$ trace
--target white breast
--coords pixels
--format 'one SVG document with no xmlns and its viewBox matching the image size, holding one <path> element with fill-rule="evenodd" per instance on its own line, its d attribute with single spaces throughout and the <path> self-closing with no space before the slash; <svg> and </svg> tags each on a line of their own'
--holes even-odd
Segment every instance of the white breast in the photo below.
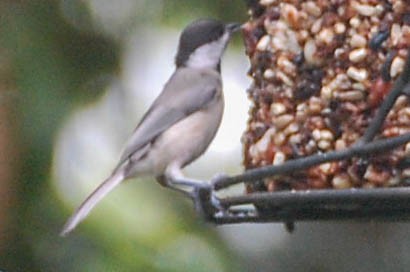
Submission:
<svg viewBox="0 0 410 272">
<path fill-rule="evenodd" d="M 139 175 L 144 173 L 157 176 L 162 175 L 169 164 L 179 165 L 181 168 L 194 160 L 203 154 L 213 139 L 219 127 L 223 113 L 224 103 L 221 89 L 219 93 L 207 108 L 196 112 L 178 122 L 168 129 L 150 146 L 150 150 L 144 158 L 136 164 L 131 172 Z"/>
</svg>

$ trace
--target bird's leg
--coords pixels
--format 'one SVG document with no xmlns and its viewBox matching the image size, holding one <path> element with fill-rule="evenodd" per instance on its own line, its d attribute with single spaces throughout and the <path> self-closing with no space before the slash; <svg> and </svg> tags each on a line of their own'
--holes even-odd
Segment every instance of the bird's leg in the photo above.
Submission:
<svg viewBox="0 0 410 272">
<path fill-rule="evenodd" d="M 169 178 L 163 175 L 156 178 L 159 183 L 163 186 L 170 189 L 183 194 L 183 195 L 192 199 L 191 192 L 179 187 Z"/>
<path fill-rule="evenodd" d="M 165 172 L 165 176 L 167 184 L 168 185 L 172 187 L 181 186 L 190 187 L 194 188 L 201 184 L 202 182 L 200 181 L 189 179 L 184 176 L 179 166 L 177 166 L 172 165 L 167 168 Z"/>
<path fill-rule="evenodd" d="M 167 167 L 164 176 L 164 181 L 163 185 L 174 190 L 182 192 L 186 195 L 193 199 L 195 198 L 196 191 L 204 187 L 209 186 L 200 181 L 186 178 L 183 174 L 180 167 L 174 164 Z M 191 190 L 180 188 L 185 187 L 192 188 Z"/>
<path fill-rule="evenodd" d="M 180 167 L 174 166 L 169 166 L 165 172 L 165 182 L 164 186 L 168 187 L 175 190 L 182 192 L 193 200 L 196 209 L 198 213 L 199 213 L 208 220 L 212 220 L 214 213 L 219 209 L 214 206 L 212 198 L 212 188 L 211 184 L 196 180 L 188 179 L 182 174 Z M 180 188 L 180 186 L 191 187 L 191 190 L 187 190 Z"/>
</svg>

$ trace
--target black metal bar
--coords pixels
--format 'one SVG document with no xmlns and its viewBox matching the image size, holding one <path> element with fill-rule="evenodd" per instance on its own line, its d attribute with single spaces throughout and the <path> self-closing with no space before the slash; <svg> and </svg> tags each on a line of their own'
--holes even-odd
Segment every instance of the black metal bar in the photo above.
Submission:
<svg viewBox="0 0 410 272">
<path fill-rule="evenodd" d="M 325 220 L 380 220 L 399 221 L 410 220 L 410 188 L 402 188 L 353 189 L 341 190 L 322 190 L 300 191 L 285 191 L 269 193 L 258 193 L 235 197 L 229 197 L 221 200 L 221 204 L 228 206 L 251 204 L 266 207 L 262 212 L 256 210 L 253 212 L 245 208 L 241 214 L 240 209 L 231 214 L 216 216 L 213 221 L 217 224 L 225 224 L 251 222 L 255 223 L 268 222 L 277 222 Z"/>
<path fill-rule="evenodd" d="M 228 197 L 220 199 L 221 205 L 226 206 L 249 204 L 267 204 L 281 206 L 286 206 L 293 205 L 297 206 L 302 205 L 341 204 L 352 205 L 358 203 L 362 203 L 370 201 L 377 201 L 377 203 L 383 203 L 387 201 L 394 204 L 401 203 L 407 203 L 410 209 L 410 187 L 400 187 L 395 188 L 383 188 L 361 189 L 344 189 L 340 190 L 328 189 L 317 190 L 295 191 L 284 191 L 255 193 L 246 195 Z"/>
<path fill-rule="evenodd" d="M 391 90 L 386 98 L 380 106 L 376 114 L 368 128 L 366 130 L 362 138 L 358 142 L 357 144 L 370 142 L 376 136 L 385 120 L 386 117 L 393 106 L 399 95 L 403 93 L 403 91 L 410 80 L 410 51 L 409 49 L 405 67 L 399 78 L 395 82 Z"/>
<path fill-rule="evenodd" d="M 323 210 L 319 208 L 315 208 L 314 210 L 310 209 L 290 210 L 280 212 L 267 215 L 236 216 L 216 217 L 213 221 L 214 223 L 219 225 L 226 224 L 251 223 L 263 223 L 276 222 L 278 223 L 302 221 L 341 221 L 339 220 L 348 221 L 361 221 L 404 222 L 410 220 L 409 210 L 403 211 L 396 209 L 379 209 L 379 210 L 367 208 L 363 208 L 362 210 L 346 211 L 342 209 L 328 210 Z"/>
</svg>

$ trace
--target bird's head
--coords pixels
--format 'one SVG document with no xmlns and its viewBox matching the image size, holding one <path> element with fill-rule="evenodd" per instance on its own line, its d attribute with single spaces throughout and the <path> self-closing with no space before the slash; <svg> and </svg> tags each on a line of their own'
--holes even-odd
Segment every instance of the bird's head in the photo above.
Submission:
<svg viewBox="0 0 410 272">
<path fill-rule="evenodd" d="M 230 39 L 232 33 L 240 29 L 241 25 L 237 23 L 230 23 L 226 24 L 220 21 L 211 19 L 203 19 L 192 22 L 184 29 L 180 37 L 178 50 L 175 61 L 177 67 L 204 68 L 219 69 L 221 58 Z"/>
</svg>

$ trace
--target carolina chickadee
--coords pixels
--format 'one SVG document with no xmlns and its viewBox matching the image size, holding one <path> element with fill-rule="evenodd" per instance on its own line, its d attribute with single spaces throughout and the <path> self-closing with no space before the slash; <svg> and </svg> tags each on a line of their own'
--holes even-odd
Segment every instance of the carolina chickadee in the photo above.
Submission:
<svg viewBox="0 0 410 272">
<path fill-rule="evenodd" d="M 192 23 L 185 28 L 180 37 L 178 51 L 175 59 L 176 69 L 160 94 L 143 117 L 128 141 L 117 165 L 110 176 L 93 192 L 88 197 L 68 220 L 61 233 L 64 236 L 70 232 L 88 215 L 91 210 L 100 200 L 125 179 L 149 175 L 156 177 L 162 185 L 190 194 L 190 192 L 177 187 L 181 185 L 196 188 L 199 184 L 191 180 L 184 178 L 181 169 L 203 154 L 214 137 L 222 119 L 224 104 L 220 71 L 221 58 L 233 32 L 240 29 L 240 25 L 236 23 L 225 24 L 217 20 L 203 19 Z"/>
</svg>

